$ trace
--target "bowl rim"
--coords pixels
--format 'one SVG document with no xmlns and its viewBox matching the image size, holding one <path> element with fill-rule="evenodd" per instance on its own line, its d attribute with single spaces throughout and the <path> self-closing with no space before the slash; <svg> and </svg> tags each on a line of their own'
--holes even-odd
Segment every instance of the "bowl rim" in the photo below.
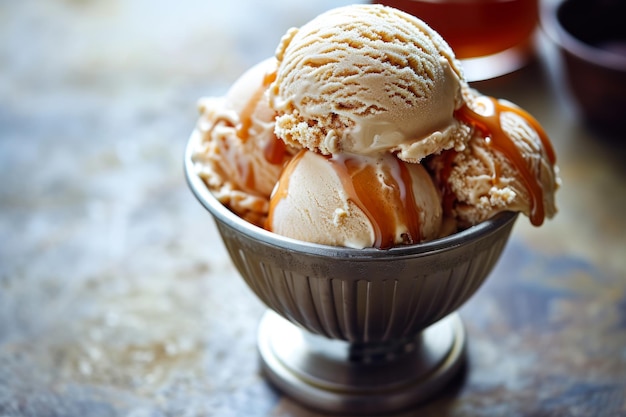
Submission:
<svg viewBox="0 0 626 417">
<path fill-rule="evenodd" d="M 200 138 L 195 129 L 186 145 L 184 156 L 184 165 L 185 177 L 188 185 L 198 201 L 210 212 L 216 222 L 222 223 L 256 241 L 285 250 L 324 257 L 330 256 L 335 258 L 369 260 L 378 260 L 385 258 L 425 257 L 437 253 L 449 251 L 471 242 L 477 242 L 512 224 L 518 216 L 518 212 L 507 211 L 499 213 L 490 219 L 451 235 L 418 244 L 398 246 L 387 249 L 368 248 L 360 249 L 311 243 L 279 235 L 248 222 L 232 211 L 216 198 L 196 171 L 193 159 L 194 143 Z"/>
<path fill-rule="evenodd" d="M 578 39 L 563 27 L 558 17 L 558 13 L 560 9 L 566 2 L 575 0 L 546 0 L 541 2 L 540 14 L 540 25 L 544 32 L 553 43 L 577 58 L 582 61 L 592 64 L 598 67 L 608 68 L 622 72 L 626 72 L 626 57 L 598 48 L 596 48 Z"/>
</svg>

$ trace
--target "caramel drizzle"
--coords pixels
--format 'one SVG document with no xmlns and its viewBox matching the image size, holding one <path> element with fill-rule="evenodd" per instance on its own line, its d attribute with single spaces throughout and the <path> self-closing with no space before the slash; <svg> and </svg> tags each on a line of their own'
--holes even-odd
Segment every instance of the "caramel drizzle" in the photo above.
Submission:
<svg viewBox="0 0 626 417">
<path fill-rule="evenodd" d="M 270 201 L 270 206 L 265 223 L 264 228 L 270 231 L 273 231 L 274 217 L 275 207 L 288 196 L 289 184 L 294 170 L 307 151 L 303 149 L 298 152 L 285 166 L 277 183 L 273 191 Z"/>
<path fill-rule="evenodd" d="M 234 126 L 236 135 L 245 143 L 250 137 L 250 132 L 253 122 L 253 113 L 267 88 L 276 79 L 276 72 L 274 71 L 265 75 L 262 83 L 252 95 L 242 110 L 239 115 L 239 122 Z M 270 164 L 277 165 L 283 163 L 287 154 L 287 149 L 285 143 L 272 134 L 263 150 L 264 157 Z M 246 178 L 245 182 L 249 185 L 254 183 L 253 178 L 250 178 L 252 167 L 250 163 L 247 158 L 241 157 L 237 164 L 241 173 L 247 173 L 241 176 Z M 219 123 L 224 123 L 232 126 L 232 124 L 226 116 L 221 116 L 216 118 L 207 131 L 209 135 Z M 220 148 L 224 148 L 225 144 L 221 144 Z M 249 169 L 243 165 L 250 165 Z"/>
<path fill-rule="evenodd" d="M 254 93 L 244 107 L 241 112 L 239 116 L 239 123 L 235 127 L 237 136 L 244 142 L 248 140 L 250 136 L 250 129 L 252 125 L 252 115 L 257 105 L 261 99 L 264 93 L 265 89 L 262 84 Z"/>
<path fill-rule="evenodd" d="M 555 153 L 546 133 L 539 123 L 532 116 L 522 109 L 503 103 L 492 97 L 484 97 L 492 102 L 494 111 L 489 115 L 482 115 L 475 112 L 466 105 L 455 111 L 455 118 L 469 124 L 479 130 L 484 136 L 488 145 L 501 152 L 510 160 L 520 174 L 522 181 L 530 195 L 531 207 L 530 220 L 533 225 L 538 226 L 542 224 L 545 216 L 543 194 L 543 187 L 539 180 L 531 171 L 521 152 L 507 133 L 503 129 L 500 120 L 501 112 L 511 112 L 517 114 L 529 123 L 536 131 L 546 152 L 549 161 L 553 166 L 556 161 Z"/>
<path fill-rule="evenodd" d="M 278 139 L 275 135 L 272 135 L 270 139 L 263 149 L 263 153 L 265 158 L 270 164 L 277 165 L 281 164 L 285 159 L 287 153 L 287 149 L 286 145 L 283 141 Z"/>
<path fill-rule="evenodd" d="M 287 154 L 287 148 L 285 143 L 273 134 L 264 149 L 264 158 L 270 163 L 276 165 L 283 163 Z M 274 70 L 264 76 L 262 86 L 264 91 L 268 88 L 271 83 L 274 82 L 277 76 L 277 72 Z"/>
<path fill-rule="evenodd" d="M 416 204 L 413 192 L 412 181 L 408 168 L 394 157 L 389 159 L 394 161 L 391 171 L 391 175 L 387 177 L 391 181 L 386 184 L 391 187 L 393 195 L 386 199 L 374 167 L 361 161 L 357 158 L 348 158 L 330 158 L 333 167 L 338 174 L 349 197 L 365 214 L 372 225 L 374 232 L 374 247 L 381 249 L 387 249 L 396 245 L 396 227 L 398 223 L 406 225 L 408 229 L 403 243 L 416 243 L 421 241 L 420 209 Z M 400 201 L 402 206 L 399 210 L 393 202 Z"/>
<path fill-rule="evenodd" d="M 252 115 L 267 88 L 276 78 L 276 72 L 274 71 L 265 75 L 261 84 L 254 93 L 244 107 L 239 115 L 240 121 L 236 128 L 236 133 L 241 140 L 245 142 L 250 137 L 250 129 L 252 125 Z"/>
<path fill-rule="evenodd" d="M 375 166 L 364 161 L 360 158 L 347 156 L 338 156 L 334 157 L 326 157 L 332 168 L 337 174 L 348 197 L 365 215 L 371 223 L 374 233 L 374 248 L 387 249 L 396 245 L 396 227 L 400 224 L 407 226 L 407 231 L 403 239 L 405 244 L 416 243 L 422 241 L 420 218 L 421 209 L 416 203 L 412 183 L 412 178 L 408 168 L 394 157 L 389 157 L 393 162 L 390 167 L 390 175 L 386 176 L 388 180 L 386 184 L 391 190 L 384 191 L 377 174 Z M 289 180 L 293 171 L 307 150 L 301 150 L 287 165 L 271 201 L 272 206 L 265 227 L 271 230 L 274 208 L 281 200 L 288 196 Z M 402 206 L 398 208 L 394 202 L 400 201 Z"/>
<path fill-rule="evenodd" d="M 441 156 L 443 160 L 443 167 L 441 171 L 439 180 L 442 197 L 442 201 L 443 213 L 451 213 L 456 201 L 456 196 L 449 185 L 449 180 L 453 167 L 454 160 L 458 152 L 454 150 L 449 150 L 442 153 Z"/>
</svg>

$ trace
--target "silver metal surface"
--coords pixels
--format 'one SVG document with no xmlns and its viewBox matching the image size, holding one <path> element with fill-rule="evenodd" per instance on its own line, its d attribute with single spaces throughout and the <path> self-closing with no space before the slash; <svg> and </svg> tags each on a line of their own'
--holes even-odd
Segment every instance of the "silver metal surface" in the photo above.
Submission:
<svg viewBox="0 0 626 417">
<path fill-rule="evenodd" d="M 309 368 L 306 361 L 321 363 L 318 356 L 315 360 L 312 349 L 330 345 L 319 341 L 308 343 L 314 335 L 349 343 L 352 353 L 371 358 L 394 354 L 412 344 L 422 331 L 455 311 L 479 288 L 499 258 L 517 217 L 516 213 L 504 212 L 490 220 L 448 237 L 416 245 L 398 247 L 387 250 L 343 248 L 313 244 L 282 237 L 246 222 L 216 200 L 195 172 L 191 158 L 192 140 L 188 145 L 185 162 L 186 175 L 190 187 L 198 199 L 213 216 L 222 238 L 233 262 L 248 285 L 271 310 L 310 333 L 291 340 L 292 348 L 282 349 L 278 341 L 263 351 L 274 353 L 262 356 L 269 374 L 276 380 L 287 374 L 277 364 L 289 369 Z M 433 369 L 429 354 L 442 357 L 456 341 L 441 342 L 443 347 L 431 349 L 410 367 L 388 368 L 376 374 L 375 378 L 385 375 L 379 393 L 371 398 L 378 398 L 381 408 L 393 405 L 381 400 L 392 386 L 404 384 L 425 369 Z M 316 381 L 312 372 L 296 380 L 307 380 L 333 397 L 339 385 L 341 391 L 357 383 L 355 379 L 342 380 L 346 375 L 338 364 L 346 361 L 343 357 L 330 361 L 331 356 L 325 354 L 323 385 Z M 325 404 L 333 403 L 328 410 L 354 412 L 359 408 L 350 401 L 350 408 L 340 409 L 341 401 L 330 401 L 323 395 L 315 394 L 314 407 L 325 409 Z M 279 383 L 289 393 L 290 380 L 286 378 Z M 351 361 L 352 367 L 364 366 L 365 360 Z M 433 375 L 432 386 L 438 385 Z"/>
<path fill-rule="evenodd" d="M 271 382 L 283 391 L 305 405 L 325 411 L 355 414 L 377 414 L 404 409 L 427 399 L 452 379 L 463 364 L 466 342 L 465 331 L 457 314 L 453 314 L 432 325 L 416 337 L 390 346 L 358 346 L 345 342 L 312 335 L 269 310 L 264 316 L 259 327 L 258 344 L 264 373 Z M 371 350 L 370 354 L 363 354 L 363 350 Z M 362 350 L 355 356 L 355 350 Z"/>
</svg>

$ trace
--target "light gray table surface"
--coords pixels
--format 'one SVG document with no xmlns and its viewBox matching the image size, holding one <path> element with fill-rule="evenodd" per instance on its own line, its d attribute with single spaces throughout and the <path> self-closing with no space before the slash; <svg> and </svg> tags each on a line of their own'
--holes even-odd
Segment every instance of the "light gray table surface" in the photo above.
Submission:
<svg viewBox="0 0 626 417">
<path fill-rule="evenodd" d="M 211 219 L 186 188 L 182 167 L 183 150 L 197 116 L 196 102 L 201 96 L 220 95 L 248 67 L 272 54 L 286 28 L 300 25 L 325 9 L 348 2 L 216 1 L 183 0 L 179 2 L 50 0 L 0 1 L 0 344 L 0 416 L 137 417 L 184 416 L 316 416 L 272 389 L 259 374 L 255 345 L 256 327 L 264 308 L 233 269 Z M 538 229 L 520 217 L 502 259 L 486 283 L 460 311 L 469 335 L 467 368 L 452 386 L 431 401 L 402 415 L 439 416 L 626 416 L 626 198 L 625 135 L 612 141 L 582 125 L 558 75 L 560 65 L 550 45 L 538 34 L 538 59 L 516 74 L 475 85 L 481 92 L 510 100 L 529 110 L 545 127 L 556 147 L 563 183 L 557 199 L 560 212 Z"/>
</svg>

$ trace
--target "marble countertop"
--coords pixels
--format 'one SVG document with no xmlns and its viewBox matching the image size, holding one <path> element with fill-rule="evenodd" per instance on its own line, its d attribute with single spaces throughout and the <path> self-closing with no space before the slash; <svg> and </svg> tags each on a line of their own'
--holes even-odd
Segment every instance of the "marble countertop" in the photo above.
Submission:
<svg viewBox="0 0 626 417">
<path fill-rule="evenodd" d="M 224 93 L 232 81 L 248 67 L 271 54 L 286 28 L 300 24 L 342 1 L 294 2 L 204 2 L 193 0 L 171 3 L 140 0 L 101 2 L 54 0 L 46 2 L 0 1 L 0 271 L 0 416 L 160 417 L 165 416 L 316 416 L 271 388 L 259 374 L 255 342 L 257 324 L 264 309 L 233 268 L 212 221 L 187 188 L 182 171 L 183 150 L 197 116 L 196 99 Z M 451 386 L 431 401 L 403 415 L 438 416 L 626 416 L 626 235 L 626 165 L 625 138 L 605 138 L 581 124 L 558 75 L 560 65 L 550 45 L 538 34 L 538 60 L 515 74 L 474 85 L 486 94 L 509 99 L 530 111 L 544 126 L 555 144 L 564 187 L 558 193 L 559 215 L 539 228 L 532 227 L 526 218 L 520 218 L 500 262 L 479 292 L 459 310 L 469 335 L 467 368 Z"/>
</svg>

